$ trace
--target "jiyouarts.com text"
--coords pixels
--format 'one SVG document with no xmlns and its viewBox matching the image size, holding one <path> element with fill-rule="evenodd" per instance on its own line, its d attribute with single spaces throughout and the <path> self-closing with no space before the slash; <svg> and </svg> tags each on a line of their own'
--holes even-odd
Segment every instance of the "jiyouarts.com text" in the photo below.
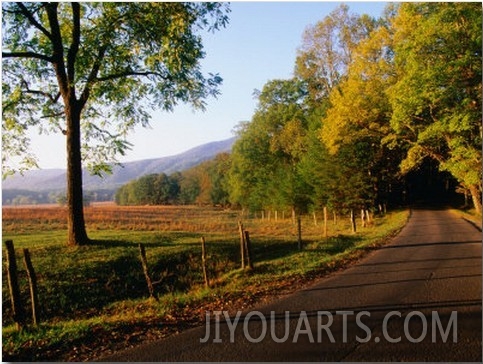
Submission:
<svg viewBox="0 0 483 364">
<path fill-rule="evenodd" d="M 271 340 L 277 343 L 296 343 L 300 340 L 308 341 L 314 343 L 330 342 L 330 343 L 355 341 L 360 343 L 373 342 L 377 343 L 383 340 L 389 343 L 397 343 L 404 339 L 415 344 L 430 338 L 431 342 L 457 342 L 457 311 L 452 311 L 449 317 L 443 320 L 437 311 L 433 311 L 429 314 L 424 314 L 418 310 L 404 313 L 397 311 L 386 312 L 379 320 L 371 320 L 371 312 L 367 311 L 358 312 L 346 310 L 333 312 L 327 311 L 320 311 L 308 313 L 304 311 L 293 313 L 286 311 L 282 313 L 253 311 L 243 314 L 239 310 L 234 316 L 225 311 L 206 312 L 206 323 L 205 336 L 200 339 L 200 343 L 219 343 L 226 342 L 233 343 L 237 340 L 245 340 L 251 343 L 258 343 L 264 340 Z"/>
</svg>

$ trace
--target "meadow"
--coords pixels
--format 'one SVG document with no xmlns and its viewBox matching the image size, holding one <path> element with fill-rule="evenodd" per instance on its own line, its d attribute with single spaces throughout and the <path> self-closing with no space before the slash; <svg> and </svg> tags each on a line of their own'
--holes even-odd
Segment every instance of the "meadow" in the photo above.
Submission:
<svg viewBox="0 0 483 364">
<path fill-rule="evenodd" d="M 12 360 L 92 360 L 104 354 L 147 340 L 157 339 L 202 323 L 207 310 L 233 310 L 246 309 L 299 289 L 316 279 L 346 266 L 383 243 L 403 227 L 409 212 L 402 210 L 375 217 L 370 225 L 352 233 L 348 216 L 341 216 L 328 222 L 328 237 L 324 236 L 323 214 L 303 216 L 301 221 L 303 244 L 302 249 L 298 249 L 297 228 L 288 213 L 242 215 L 240 211 L 211 207 L 183 206 L 151 206 L 133 207 L 99 204 L 85 208 L 86 224 L 92 242 L 89 246 L 69 247 L 65 246 L 66 234 L 65 209 L 58 206 L 6 207 L 2 209 L 2 227 L 3 241 L 14 240 L 23 302 L 28 312 L 30 305 L 27 278 L 21 255 L 22 248 L 29 249 L 38 280 L 41 324 L 18 331 L 12 321 L 10 298 L 6 281 L 5 252 L 2 265 L 3 335 L 3 360 Z M 254 269 L 241 269 L 238 224 L 239 219 L 250 232 Z M 140 259 L 138 243 L 145 245 L 149 271 L 154 283 L 154 298 L 150 298 Z M 201 236 L 206 239 L 208 287 L 204 284 L 201 258 Z"/>
</svg>

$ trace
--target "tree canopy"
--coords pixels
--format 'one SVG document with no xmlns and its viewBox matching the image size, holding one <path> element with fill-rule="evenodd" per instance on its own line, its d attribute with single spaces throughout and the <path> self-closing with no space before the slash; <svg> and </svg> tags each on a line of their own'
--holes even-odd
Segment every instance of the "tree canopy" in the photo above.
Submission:
<svg viewBox="0 0 483 364">
<path fill-rule="evenodd" d="M 148 125 L 150 117 L 149 110 L 157 108 L 172 110 L 180 102 L 187 102 L 200 109 L 204 109 L 206 97 L 217 95 L 221 77 L 215 74 L 203 75 L 199 62 L 204 56 L 201 34 L 196 33 L 201 29 L 215 30 L 227 24 L 226 5 L 212 3 L 102 3 L 2 3 L 3 17 L 3 118 L 4 168 L 18 154 L 20 141 L 26 141 L 26 128 L 36 126 L 43 132 L 66 132 L 65 110 L 67 103 L 74 103 L 82 112 L 83 158 L 96 173 L 108 169 L 118 153 L 125 153 L 129 145 L 125 137 L 137 124 Z M 26 164 L 32 164 L 33 160 L 25 159 Z"/>
<path fill-rule="evenodd" d="M 202 109 L 207 97 L 217 95 L 221 77 L 216 74 L 203 75 L 199 61 L 204 57 L 201 30 L 213 31 L 227 25 L 228 5 L 220 3 L 141 2 L 121 3 L 108 2 L 94 3 L 33 3 L 2 3 L 2 77 L 3 116 L 2 131 L 4 172 L 10 173 L 9 163 L 26 151 L 29 141 L 26 130 L 37 126 L 41 132 L 60 132 L 66 136 L 67 156 L 67 192 L 69 244 L 80 244 L 88 242 L 82 210 L 82 160 L 95 173 L 99 174 L 110 169 L 110 164 L 116 155 L 125 153 L 129 146 L 126 136 L 137 124 L 148 125 L 150 108 L 172 109 L 181 101 Z M 28 154 L 19 161 L 20 168 L 35 164 L 34 156 Z"/>
<path fill-rule="evenodd" d="M 470 192 L 476 209 L 481 212 L 482 75 L 481 38 L 482 9 L 479 3 L 409 3 L 388 6 L 383 17 L 374 19 L 366 15 L 351 15 L 347 6 L 341 6 L 315 25 L 306 28 L 296 61 L 294 80 L 270 80 L 258 95 L 260 104 L 251 122 L 242 124 L 233 154 L 232 187 L 234 200 L 248 207 L 267 208 L 273 206 L 275 201 L 287 207 L 294 202 L 283 197 L 287 191 L 298 191 L 293 196 L 306 194 L 310 197 L 303 202 L 315 208 L 325 205 L 340 209 L 367 207 L 393 200 L 404 200 L 407 173 L 424 167 L 424 161 L 433 160 L 439 170 L 449 172 L 462 188 Z"/>
<path fill-rule="evenodd" d="M 234 146 L 230 178 L 232 190 L 231 198 L 233 202 L 255 209 L 261 209 L 268 206 L 279 208 L 285 206 L 289 206 L 294 209 L 303 208 L 304 193 L 303 182 L 297 169 L 297 164 L 305 150 L 306 108 L 303 102 L 306 95 L 306 89 L 300 81 L 294 80 L 275 80 L 268 82 L 258 94 L 259 104 L 251 122 L 242 124 L 239 131 L 239 138 Z"/>
<path fill-rule="evenodd" d="M 404 172 L 418 167 L 427 156 L 437 161 L 440 169 L 450 172 L 463 187 L 471 192 L 476 209 L 481 212 L 482 170 L 481 148 L 482 144 L 482 112 L 481 108 L 482 92 L 482 13 L 481 4 L 473 3 L 409 3 L 400 5 L 398 16 L 394 18 L 393 25 L 394 30 L 393 45 L 395 56 L 394 65 L 397 82 L 387 90 L 393 110 L 391 124 L 396 137 L 407 149 L 407 154 L 401 166 Z"/>
</svg>

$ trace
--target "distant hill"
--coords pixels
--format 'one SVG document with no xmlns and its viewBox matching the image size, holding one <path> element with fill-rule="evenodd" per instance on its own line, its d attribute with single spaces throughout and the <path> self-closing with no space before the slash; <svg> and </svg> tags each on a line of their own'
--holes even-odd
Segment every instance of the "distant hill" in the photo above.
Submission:
<svg viewBox="0 0 483 364">
<path fill-rule="evenodd" d="M 230 152 L 235 140 L 235 137 L 221 141 L 216 141 L 198 146 L 180 154 L 171 156 L 124 163 L 123 166 L 115 166 L 112 174 L 103 178 L 90 175 L 86 170 L 83 176 L 84 188 L 86 191 L 101 190 L 113 190 L 130 181 L 147 174 L 158 173 L 163 173 L 170 174 L 177 171 L 182 171 L 190 168 L 200 163 L 213 158 L 219 153 Z M 25 172 L 23 176 L 19 175 L 15 175 L 7 178 L 2 184 L 2 190 L 47 191 L 64 190 L 66 186 L 66 171 L 61 169 L 46 169 L 42 170 L 33 170 Z"/>
</svg>

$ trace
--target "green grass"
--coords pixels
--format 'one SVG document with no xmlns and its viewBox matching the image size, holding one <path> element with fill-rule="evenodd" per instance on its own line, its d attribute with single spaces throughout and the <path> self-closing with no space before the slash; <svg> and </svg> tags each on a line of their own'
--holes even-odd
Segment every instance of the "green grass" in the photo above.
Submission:
<svg viewBox="0 0 483 364">
<path fill-rule="evenodd" d="M 450 210 L 452 213 L 457 215 L 470 222 L 476 227 L 478 227 L 481 231 L 482 225 L 482 218 L 481 214 L 477 213 L 475 209 L 471 209 L 452 209 Z"/>
<path fill-rule="evenodd" d="M 207 233 L 208 227 L 199 226 L 207 240 L 208 266 L 211 288 L 204 288 L 202 280 L 200 234 L 190 231 L 112 230 L 92 229 L 88 232 L 94 244 L 74 248 L 64 246 L 65 230 L 37 231 L 29 225 L 30 234 L 16 234 L 12 231 L 4 232 L 3 240 L 13 239 L 16 248 L 22 297 L 27 308 L 29 304 L 26 276 L 20 254 L 22 248 L 29 248 L 38 279 L 42 324 L 18 332 L 13 325 L 6 281 L 5 261 L 3 265 L 3 360 L 70 360 L 89 359 L 94 353 L 88 352 L 77 358 L 74 347 L 100 347 L 105 337 L 109 336 L 109 342 L 121 344 L 136 331 L 147 333 L 156 331 L 158 337 L 183 328 L 183 321 L 187 326 L 204 320 L 204 310 L 232 308 L 239 309 L 272 291 L 287 289 L 294 281 L 303 282 L 348 264 L 401 229 L 409 216 L 406 210 L 375 219 L 373 226 L 363 228 L 356 234 L 350 234 L 347 225 L 340 222 L 337 227 L 330 227 L 331 235 L 326 239 L 320 237 L 322 228 L 314 225 L 308 217 L 304 221 L 304 249 L 298 251 L 294 228 L 289 220 L 276 222 L 247 220 L 245 226 L 251 233 L 254 267 L 252 271 L 239 269 L 239 245 L 235 222 L 220 224 L 232 230 Z M 145 243 L 149 268 L 153 281 L 158 281 L 155 287 L 156 300 L 148 298 L 148 292 L 139 257 L 138 243 Z M 160 322 L 165 324 L 160 330 Z"/>
</svg>

